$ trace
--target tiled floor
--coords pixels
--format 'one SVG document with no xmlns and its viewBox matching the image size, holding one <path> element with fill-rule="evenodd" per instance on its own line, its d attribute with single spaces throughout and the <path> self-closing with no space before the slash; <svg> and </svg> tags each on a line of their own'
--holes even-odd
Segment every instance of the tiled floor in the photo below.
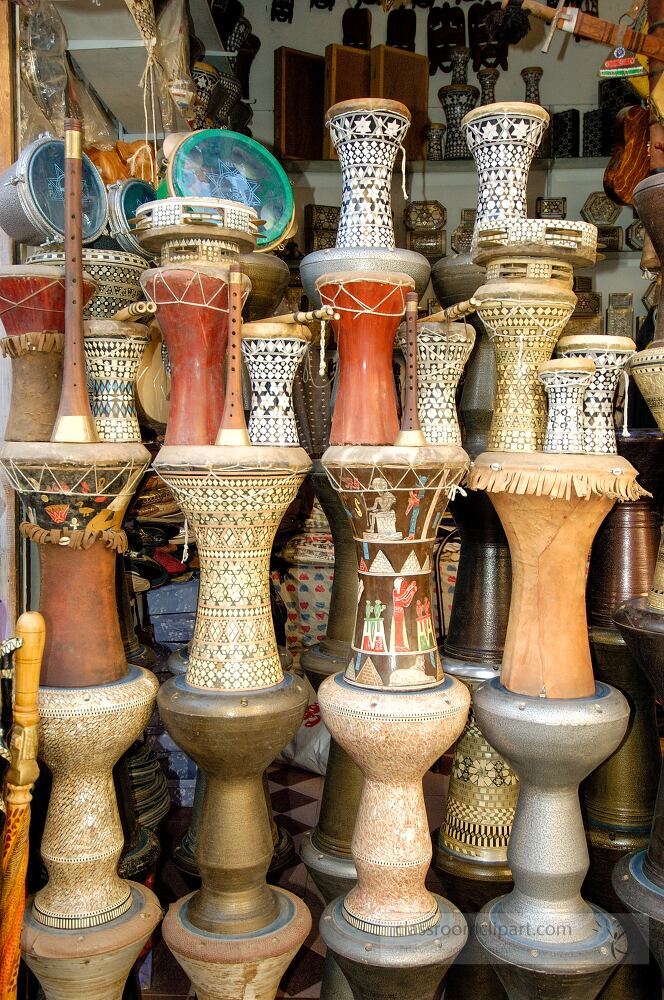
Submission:
<svg viewBox="0 0 664 1000">
<path fill-rule="evenodd" d="M 302 863 L 298 863 L 281 876 L 279 884 L 303 898 L 312 913 L 313 923 L 311 934 L 284 976 L 277 997 L 283 1000 L 319 1000 L 325 947 L 318 933 L 318 922 L 325 904 Z M 274 766 L 269 773 L 270 791 L 275 819 L 279 825 L 290 832 L 297 848 L 305 831 L 316 825 L 324 779 L 288 766 Z M 187 978 L 162 941 L 158 940 L 154 946 L 152 986 L 141 995 L 152 1000 L 193 996 Z M 189 810 L 179 810 L 167 823 L 163 844 L 165 861 L 158 875 L 156 890 L 164 906 L 192 890 L 193 886 L 188 884 L 169 859 L 170 851 L 188 821 Z M 448 779 L 443 774 L 430 772 L 425 777 L 424 785 L 430 828 L 435 829 L 442 820 Z M 428 883 L 433 891 L 442 891 L 435 874 L 431 870 Z"/>
</svg>

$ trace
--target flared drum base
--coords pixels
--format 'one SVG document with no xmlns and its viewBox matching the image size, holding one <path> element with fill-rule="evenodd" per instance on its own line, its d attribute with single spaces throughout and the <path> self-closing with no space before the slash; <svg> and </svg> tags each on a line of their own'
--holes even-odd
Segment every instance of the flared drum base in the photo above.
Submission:
<svg viewBox="0 0 664 1000">
<path fill-rule="evenodd" d="M 232 936 L 208 934 L 200 931 L 188 921 L 187 910 L 191 896 L 186 896 L 170 906 L 162 926 L 164 940 L 194 985 L 198 1000 L 273 1000 L 283 974 L 310 931 L 312 919 L 308 909 L 300 899 L 284 889 L 273 890 L 278 900 L 278 914 L 274 921 L 260 931 L 246 936 Z"/>
<path fill-rule="evenodd" d="M 612 881 L 613 889 L 623 904 L 633 915 L 635 924 L 643 937 L 645 952 L 649 948 L 664 977 L 664 889 L 656 885 L 644 872 L 644 862 L 646 858 L 646 851 L 640 851 L 622 858 L 613 871 Z"/>
<path fill-rule="evenodd" d="M 398 937 L 384 937 L 365 933 L 351 926 L 344 917 L 343 898 L 338 898 L 328 905 L 321 918 L 320 927 L 321 934 L 329 950 L 333 952 L 342 971 L 349 981 L 355 1000 L 391 1000 L 395 997 L 405 1000 L 431 1000 L 448 968 L 466 943 L 468 933 L 466 923 L 459 910 L 440 896 L 435 896 L 439 914 L 436 924 L 425 933 Z"/>
<path fill-rule="evenodd" d="M 626 939 L 621 926 L 615 918 L 596 906 L 592 907 L 595 918 L 595 932 L 584 941 L 565 947 L 562 928 L 558 937 L 558 943 L 548 944 L 533 941 L 532 937 L 520 934 L 521 928 L 514 928 L 508 918 L 504 919 L 501 910 L 504 896 L 486 905 L 476 917 L 475 933 L 481 946 L 487 954 L 511 1000 L 557 1000 L 561 997 L 571 1000 L 594 1000 L 613 971 L 623 958 L 626 950 Z"/>
<path fill-rule="evenodd" d="M 89 1000 L 95 996 L 99 1000 L 121 1000 L 129 972 L 144 945 L 159 922 L 162 912 L 158 900 L 151 891 L 142 885 L 131 883 L 131 907 L 125 914 L 111 922 L 95 928 L 64 930 L 46 927 L 33 918 L 31 900 L 27 906 L 22 929 L 21 950 L 24 961 L 39 980 L 47 1000 Z"/>
</svg>

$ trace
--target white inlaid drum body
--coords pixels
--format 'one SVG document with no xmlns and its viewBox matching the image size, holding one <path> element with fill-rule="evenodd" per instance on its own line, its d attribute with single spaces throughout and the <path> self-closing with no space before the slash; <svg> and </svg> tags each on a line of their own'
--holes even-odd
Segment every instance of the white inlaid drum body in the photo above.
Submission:
<svg viewBox="0 0 664 1000">
<path fill-rule="evenodd" d="M 141 359 L 149 340 L 149 333 L 140 323 L 122 323 L 111 320 L 98 320 L 85 323 L 85 350 L 88 391 L 92 412 L 100 439 L 108 441 L 141 441 L 141 434 L 136 411 L 135 396 L 135 381 Z"/>
<path fill-rule="evenodd" d="M 269 562 L 273 539 L 283 515 L 294 498 L 310 463 L 300 449 L 213 448 L 185 449 L 195 458 L 197 452 L 210 461 L 216 453 L 225 455 L 225 464 L 215 468 L 204 465 L 183 469 L 178 447 L 162 448 L 155 467 L 178 500 L 186 517 L 195 529 L 201 569 L 197 617 L 186 676 L 188 684 L 196 687 L 232 690 L 271 687 L 284 679 L 272 624 L 269 587 Z M 274 453 L 274 466 L 257 467 L 251 452 Z"/>
<path fill-rule="evenodd" d="M 561 337 L 556 350 L 557 354 L 566 357 L 581 357 L 591 359 L 595 364 L 595 372 L 586 390 L 583 405 L 584 451 L 594 454 L 615 454 L 617 450 L 613 409 L 616 390 L 623 371 L 635 352 L 636 344 L 629 338 L 598 336 L 585 336 L 581 334 Z"/>
<path fill-rule="evenodd" d="M 339 157 L 343 187 L 341 211 L 336 243 L 336 247 L 380 247 L 393 248 L 395 244 L 391 205 L 392 175 L 396 158 L 410 123 L 410 117 L 406 108 L 396 102 L 367 99 L 343 102 L 330 108 L 326 116 L 332 142 Z"/>
<path fill-rule="evenodd" d="M 456 405 L 456 392 L 475 340 L 475 330 L 467 323 L 431 323 L 425 322 L 418 325 L 417 349 L 418 353 L 418 409 L 422 430 L 428 443 L 438 445 L 461 445 L 461 434 Z M 400 330 L 403 347 L 404 326 Z"/>
<path fill-rule="evenodd" d="M 549 115 L 543 108 L 519 102 L 493 104 L 476 109 L 465 116 L 463 123 L 466 141 L 477 166 L 478 180 L 477 224 L 483 224 L 494 219 L 527 218 L 527 182 L 531 163 L 549 121 Z"/>
<path fill-rule="evenodd" d="M 488 444 L 488 451 L 533 451 L 542 449 L 546 428 L 546 400 L 543 386 L 538 381 L 537 373 L 541 364 L 549 360 L 559 336 L 574 309 L 575 295 L 561 282 L 551 281 L 545 286 L 534 279 L 486 283 L 474 295 L 479 300 L 478 314 L 486 329 L 495 351 L 497 379 L 495 407 Z"/>
<path fill-rule="evenodd" d="M 131 885 L 117 875 L 117 864 L 125 841 L 116 800 L 112 769 L 119 758 L 144 729 L 152 713 L 158 686 L 157 678 L 144 668 L 132 667 L 126 677 L 116 683 L 83 688 L 41 688 L 39 699 L 40 721 L 40 755 L 52 773 L 53 781 L 47 818 L 41 845 L 41 854 L 49 874 L 48 883 L 34 896 L 33 915 L 38 922 L 51 927 L 67 929 L 92 927 L 111 921 L 128 910 L 131 904 Z"/>
<path fill-rule="evenodd" d="M 284 335 L 271 338 L 256 338 L 246 335 L 246 328 L 251 324 L 245 324 L 242 346 L 243 357 L 249 372 L 252 388 L 251 410 L 248 431 L 253 445 L 298 446 L 299 442 L 296 419 L 292 403 L 292 389 L 295 376 L 308 348 L 308 341 L 299 336 L 287 337 L 288 326 L 284 326 Z"/>
</svg>

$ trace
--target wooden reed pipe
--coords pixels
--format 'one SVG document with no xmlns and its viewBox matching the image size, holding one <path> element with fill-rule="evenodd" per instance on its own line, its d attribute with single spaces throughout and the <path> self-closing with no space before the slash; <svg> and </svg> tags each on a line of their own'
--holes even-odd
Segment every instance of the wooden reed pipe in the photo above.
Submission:
<svg viewBox="0 0 664 1000">
<path fill-rule="evenodd" d="M 221 423 L 216 441 L 216 445 L 247 446 L 251 444 L 245 419 L 242 394 L 242 368 L 241 353 L 242 273 L 238 264 L 234 263 L 230 266 L 229 281 L 229 337 L 227 359 L 225 403 Z"/>
<path fill-rule="evenodd" d="M 418 321 L 419 324 L 438 322 L 442 323 L 449 322 L 466 317 L 476 311 L 478 304 L 474 297 L 427 316 L 422 317 Z"/>
<path fill-rule="evenodd" d="M 114 313 L 111 319 L 119 322 L 130 321 L 136 319 L 143 319 L 147 320 L 156 314 L 157 307 L 154 302 L 140 301 L 134 302 Z"/>
<path fill-rule="evenodd" d="M 418 447 L 426 445 L 426 440 L 421 429 L 418 410 L 417 344 L 418 302 L 418 294 L 414 292 L 408 292 L 406 298 L 406 309 L 405 313 L 406 331 L 406 348 L 405 352 L 406 372 L 406 379 L 404 401 L 401 428 L 395 442 L 395 446 Z"/>
<path fill-rule="evenodd" d="M 326 321 L 330 320 L 339 321 L 340 315 L 331 306 L 325 305 L 319 309 L 308 311 L 307 312 L 301 311 L 273 316 L 263 318 L 254 322 L 267 324 L 278 323 L 289 325 L 304 324 L 316 321 Z"/>
<path fill-rule="evenodd" d="M 83 322 L 82 211 L 82 122 L 78 119 L 66 118 L 64 125 L 65 194 L 64 199 L 65 257 L 65 331 L 62 388 L 58 412 L 51 437 L 51 442 L 95 442 L 99 440 L 88 397 L 85 364 Z"/>
</svg>

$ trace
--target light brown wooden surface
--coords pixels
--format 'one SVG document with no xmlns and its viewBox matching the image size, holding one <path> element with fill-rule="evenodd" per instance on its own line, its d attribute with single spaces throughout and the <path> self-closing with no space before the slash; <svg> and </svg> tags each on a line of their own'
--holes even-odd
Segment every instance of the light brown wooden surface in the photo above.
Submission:
<svg viewBox="0 0 664 1000">
<path fill-rule="evenodd" d="M 281 46 L 274 53 L 274 143 L 276 153 L 284 158 L 308 160 L 319 160 L 323 153 L 323 124 L 325 76 L 325 59 L 321 56 Z"/>
<path fill-rule="evenodd" d="M 325 49 L 325 84 L 324 105 L 325 111 L 334 104 L 347 100 L 370 96 L 371 74 L 371 57 L 369 51 L 331 43 Z M 323 159 L 336 159 L 336 154 L 329 137 L 329 131 L 325 129 L 323 144 Z"/>
<path fill-rule="evenodd" d="M 427 56 L 382 45 L 371 48 L 371 87 L 370 96 L 386 98 L 403 103 L 409 109 L 411 116 L 411 124 L 405 138 L 404 145 L 409 160 L 421 160 L 425 158 L 426 131 L 428 125 L 429 65 Z"/>
</svg>

